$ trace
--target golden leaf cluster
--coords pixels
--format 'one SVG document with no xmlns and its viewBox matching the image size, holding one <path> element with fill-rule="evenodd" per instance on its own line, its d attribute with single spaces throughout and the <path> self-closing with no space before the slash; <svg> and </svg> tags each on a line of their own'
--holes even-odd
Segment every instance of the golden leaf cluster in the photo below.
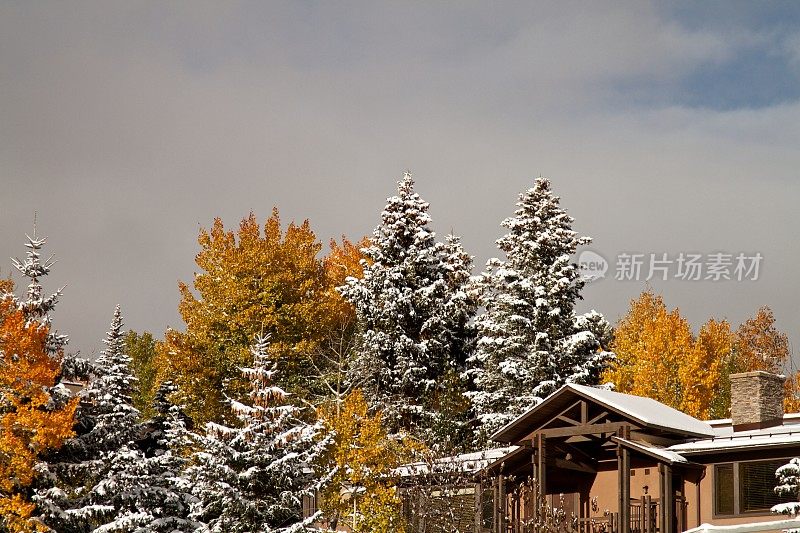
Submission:
<svg viewBox="0 0 800 533">
<path fill-rule="evenodd" d="M 653 398 L 699 419 L 728 417 L 730 405 L 730 374 L 758 370 L 778 372 L 789 358 L 788 339 L 775 328 L 772 312 L 764 306 L 734 332 L 727 321 L 708 320 L 701 328 L 698 334 L 694 335 L 690 325 L 677 308 L 671 311 L 666 308 L 662 297 L 648 290 L 632 302 L 628 313 L 616 326 L 612 348 L 618 358 L 603 377 L 604 381 L 613 383 L 617 391 Z M 787 380 L 787 403 L 792 386 L 797 390 L 797 379 Z M 795 401 L 799 404 L 798 396 L 794 394 Z"/>
<path fill-rule="evenodd" d="M 246 389 L 238 370 L 249 362 L 249 347 L 256 335 L 270 335 L 270 355 L 277 364 L 279 384 L 296 396 L 303 398 L 313 394 L 315 367 L 311 359 L 331 332 L 341 330 L 343 323 L 352 322 L 352 310 L 334 289 L 345 277 L 360 272 L 360 252 L 358 246 L 345 239 L 341 245 L 332 245 L 332 254 L 326 258 L 318 257 L 322 247 L 307 221 L 300 224 L 291 223 L 283 232 L 278 211 L 274 210 L 262 229 L 252 213 L 241 222 L 236 232 L 226 230 L 221 219 L 216 219 L 210 230 L 201 230 L 198 240 L 201 249 L 195 260 L 201 271 L 194 276 L 193 289 L 185 283 L 179 283 L 181 297 L 179 311 L 186 326 L 186 332 L 167 330 L 164 342 L 159 345 L 160 380 L 171 379 L 177 383 L 188 412 L 197 422 L 224 421 L 227 414 L 223 395 L 240 397 Z"/>
<path fill-rule="evenodd" d="M 67 438 L 72 437 L 77 399 L 60 408 L 53 408 L 48 388 L 53 387 L 60 372 L 60 354 L 52 355 L 45 350 L 48 329 L 36 323 L 27 323 L 23 312 L 12 309 L 7 300 L 0 303 L 0 399 L 2 403 L 2 414 L 0 418 L 0 518 L 0 524 L 9 530 L 22 532 L 39 531 L 39 525 L 28 520 L 36 507 L 27 498 L 27 492 L 36 477 L 35 467 L 41 456 L 51 450 L 59 448 Z"/>
<path fill-rule="evenodd" d="M 360 390 L 354 390 L 340 402 L 333 402 L 320 409 L 319 417 L 324 422 L 327 434 L 332 438 L 332 444 L 328 448 L 322 464 L 324 472 L 334 471 L 332 479 L 321 494 L 320 508 L 329 520 L 357 532 L 375 532 L 379 533 L 402 532 L 406 530 L 402 514 L 402 506 L 395 484 L 394 470 L 423 450 L 415 441 L 390 439 L 382 423 L 380 411 L 370 416 L 366 400 Z"/>
</svg>

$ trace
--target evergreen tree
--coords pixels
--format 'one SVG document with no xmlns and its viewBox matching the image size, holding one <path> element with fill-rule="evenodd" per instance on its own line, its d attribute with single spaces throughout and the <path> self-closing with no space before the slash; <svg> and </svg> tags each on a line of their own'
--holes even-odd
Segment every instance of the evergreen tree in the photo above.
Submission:
<svg viewBox="0 0 800 533">
<path fill-rule="evenodd" d="M 778 468 L 775 473 L 778 484 L 773 491 L 779 496 L 793 500 L 789 502 L 775 505 L 771 509 L 772 513 L 796 516 L 800 513 L 800 458 L 794 457 L 788 463 Z M 790 533 L 796 533 L 800 529 L 791 529 Z"/>
<path fill-rule="evenodd" d="M 52 258 L 42 263 L 38 254 L 46 239 L 37 239 L 34 226 L 34 238 L 28 237 L 26 261 L 13 260 L 15 267 L 30 280 L 25 299 L 20 299 L 13 294 L 14 286 L 10 279 L 0 280 L 0 531 L 25 532 L 42 529 L 31 517 L 36 508 L 30 499 L 33 488 L 41 481 L 44 457 L 58 449 L 66 439 L 72 436 L 77 402 L 60 383 L 63 370 L 65 336 L 53 333 L 50 313 L 54 308 L 61 290 L 46 298 L 39 279 L 48 274 L 53 263 Z"/>
<path fill-rule="evenodd" d="M 364 249 L 367 260 L 362 261 L 363 278 L 349 278 L 340 291 L 355 308 L 360 330 L 360 352 L 351 366 L 349 380 L 363 389 L 372 411 L 381 411 L 390 433 L 409 430 L 429 443 L 459 440 L 453 434 L 466 418 L 461 399 L 464 383 L 461 377 L 472 337 L 468 322 L 476 310 L 476 302 L 467 289 L 471 268 L 471 257 L 464 252 L 457 238 L 451 236 L 446 243 L 437 242 L 430 228 L 429 204 L 423 201 L 414 190 L 414 180 L 408 172 L 398 184 L 398 194 L 389 198 L 381 216 L 382 222 L 374 231 L 370 246 Z"/>
<path fill-rule="evenodd" d="M 510 231 L 496 242 L 507 259 L 491 259 L 478 284 L 481 289 L 481 304 L 487 311 L 476 320 L 479 341 L 469 372 L 478 390 L 469 394 L 483 425 L 484 434 L 491 433 L 546 397 L 564 383 L 571 382 L 589 384 L 597 382 L 600 373 L 611 354 L 603 350 L 600 340 L 608 336 L 609 326 L 595 311 L 584 316 L 577 316 L 574 308 L 585 282 L 581 279 L 577 265 L 570 260 L 577 248 L 590 242 L 589 237 L 580 237 L 572 229 L 573 219 L 559 206 L 559 197 L 552 195 L 548 179 L 538 178 L 533 187 L 520 195 L 515 214 L 501 224 Z"/>
<path fill-rule="evenodd" d="M 2 293 L 0 297 L 10 299 L 15 307 L 22 312 L 29 323 L 36 323 L 39 327 L 48 329 L 48 336 L 47 351 L 54 355 L 60 352 L 68 341 L 68 337 L 51 330 L 52 318 L 51 314 L 63 291 L 63 287 L 47 297 L 39 279 L 49 274 L 51 268 L 55 262 L 52 256 L 45 261 L 41 261 L 40 251 L 46 242 L 46 238 L 37 238 L 35 224 L 33 237 L 26 235 L 28 241 L 25 245 L 28 249 L 25 260 L 12 259 L 13 265 L 21 274 L 29 279 L 25 300 L 19 298 L 10 292 Z"/>
<path fill-rule="evenodd" d="M 172 533 L 197 531 L 202 524 L 188 519 L 190 506 L 197 501 L 192 495 L 188 479 L 182 475 L 187 462 L 184 453 L 194 442 L 185 425 L 186 418 L 180 408 L 170 403 L 167 397 L 177 389 L 171 382 L 164 382 L 157 392 L 153 407 L 155 416 L 150 427 L 150 435 L 156 446 L 147 452 L 128 444 L 112 455 L 108 471 L 94 491 L 108 495 L 116 513 L 107 522 L 93 531 L 98 532 Z"/>
<path fill-rule="evenodd" d="M 249 405 L 232 400 L 229 405 L 241 423 L 240 427 L 230 427 L 212 423 L 207 424 L 207 434 L 199 439 L 202 449 L 196 453 L 186 473 L 198 501 L 190 517 L 204 524 L 202 531 L 225 533 L 301 531 L 317 517 L 303 520 L 301 516 L 301 498 L 312 487 L 310 466 L 326 444 L 318 439 L 319 426 L 310 426 L 300 420 L 301 409 L 287 403 L 287 393 L 273 383 L 275 365 L 269 358 L 267 337 L 258 337 L 252 349 L 253 367 L 240 369 L 250 384 Z"/>
<path fill-rule="evenodd" d="M 60 451 L 48 461 L 49 488 L 39 490 L 36 498 L 41 514 L 41 520 L 54 530 L 63 533 L 91 531 L 112 519 L 119 509 L 115 507 L 115 494 L 108 490 L 109 484 L 107 478 L 118 463 L 124 462 L 140 433 L 139 412 L 132 406 L 132 396 L 136 389 L 136 381 L 129 369 L 130 359 L 124 351 L 125 344 L 121 311 L 117 305 L 111 326 L 104 341 L 106 345 L 96 362 L 94 372 L 96 376 L 80 394 L 81 402 L 77 414 L 79 434 L 66 442 Z"/>
</svg>

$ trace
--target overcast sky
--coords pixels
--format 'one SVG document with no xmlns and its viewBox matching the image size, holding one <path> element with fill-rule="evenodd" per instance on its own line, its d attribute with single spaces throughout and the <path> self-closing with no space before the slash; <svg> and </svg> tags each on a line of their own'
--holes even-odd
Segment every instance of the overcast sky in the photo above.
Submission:
<svg viewBox="0 0 800 533">
<path fill-rule="evenodd" d="M 650 281 L 651 285 L 697 325 L 712 315 L 738 323 L 762 305 L 772 306 L 781 328 L 800 346 L 800 245 L 797 241 L 800 157 L 800 7 L 797 3 L 455 2 L 51 2 L 0 2 L 0 256 L 24 256 L 24 239 L 38 210 L 38 229 L 59 261 L 46 282 L 48 290 L 67 284 L 55 317 L 57 328 L 71 336 L 71 348 L 89 356 L 99 350 L 116 302 L 122 305 L 128 327 L 161 335 L 167 326 L 179 328 L 177 281 L 192 279 L 197 232 L 219 215 L 231 228 L 252 209 L 262 221 L 278 205 L 284 221 L 308 219 L 322 241 L 343 234 L 354 237 L 370 233 L 404 169 L 413 169 L 419 193 L 430 203 L 436 231 L 460 233 L 479 270 L 494 251 L 502 219 L 513 212 L 516 195 L 540 175 L 549 176 L 580 231 L 595 238 L 591 248 L 611 261 L 610 277 L 587 287 L 582 308 L 594 308 L 616 321 L 646 282 L 613 280 L 618 253 L 762 253 L 758 281 Z M 0 260 L 0 275 L 8 275 L 12 264 Z"/>
</svg>

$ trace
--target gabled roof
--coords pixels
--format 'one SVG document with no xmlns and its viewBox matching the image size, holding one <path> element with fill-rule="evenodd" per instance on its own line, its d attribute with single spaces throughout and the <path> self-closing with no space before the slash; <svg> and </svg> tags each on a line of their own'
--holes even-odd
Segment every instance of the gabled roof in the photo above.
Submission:
<svg viewBox="0 0 800 533">
<path fill-rule="evenodd" d="M 677 436 L 692 437 L 710 437 L 716 434 L 714 430 L 708 423 L 701 421 L 665 405 L 653 399 L 615 392 L 601 388 L 572 384 L 566 384 L 547 398 L 493 434 L 491 438 L 497 442 L 515 443 L 542 425 L 577 399 L 589 400 L 643 427 L 663 431 Z"/>
</svg>

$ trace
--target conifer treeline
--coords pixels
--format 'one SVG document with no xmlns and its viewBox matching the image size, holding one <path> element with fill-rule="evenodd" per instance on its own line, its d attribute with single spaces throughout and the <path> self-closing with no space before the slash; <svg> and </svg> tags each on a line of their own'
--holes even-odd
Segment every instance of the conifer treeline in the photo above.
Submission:
<svg viewBox="0 0 800 533">
<path fill-rule="evenodd" d="M 520 197 L 514 215 L 501 223 L 509 232 L 496 242 L 504 257 L 491 259 L 482 275 L 472 277 L 472 259 L 454 234 L 438 240 L 431 228 L 428 204 L 417 195 L 411 175 L 406 173 L 385 206 L 372 236 L 359 242 L 331 242 L 329 255 L 319 258 L 322 246 L 306 221 L 283 229 L 276 209 L 262 228 L 252 213 L 234 233 L 218 219 L 199 235 L 198 268 L 191 287 L 181 282 L 179 310 L 186 329 L 167 329 L 163 341 L 123 330 L 121 310 L 117 308 L 100 357 L 94 363 L 64 354 L 65 337 L 52 330 L 50 314 L 61 292 L 45 298 L 39 280 L 53 265 L 38 258 L 44 239 L 29 239 L 27 259 L 14 264 L 30 281 L 25 298 L 16 298 L 9 283 L 0 287 L 0 397 L 3 401 L 0 441 L 0 479 L 0 531 L 125 532 L 195 531 L 238 532 L 302 531 L 313 524 L 334 529 L 343 523 L 355 531 L 404 531 L 395 468 L 405 462 L 484 448 L 493 432 L 567 382 L 594 384 L 610 379 L 622 391 L 645 355 L 631 352 L 632 343 L 611 340 L 611 326 L 595 311 L 580 316 L 574 309 L 585 283 L 571 257 L 591 239 L 578 235 L 547 180 L 539 177 Z M 300 509 L 318 494 L 318 513 L 305 518 Z M 763 353 L 760 337 L 754 335 L 752 352 Z M 710 333 L 701 333 L 696 343 L 709 346 Z M 84 383 L 77 393 L 66 386 L 70 380 Z M 611 351 L 617 344 L 623 351 L 618 360 Z"/>
</svg>

